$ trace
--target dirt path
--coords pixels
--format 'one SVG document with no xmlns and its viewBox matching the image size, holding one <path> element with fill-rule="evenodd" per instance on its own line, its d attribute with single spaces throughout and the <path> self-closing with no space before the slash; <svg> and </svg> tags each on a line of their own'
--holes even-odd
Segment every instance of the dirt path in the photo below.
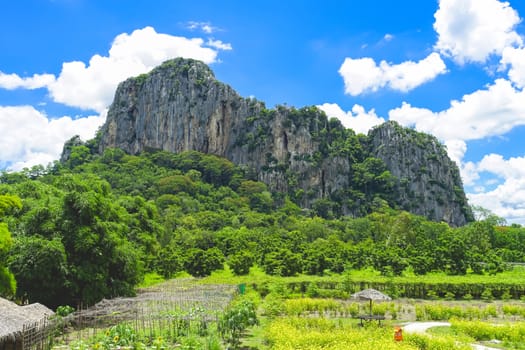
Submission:
<svg viewBox="0 0 525 350">
<path fill-rule="evenodd" d="M 403 330 L 408 333 L 425 333 L 429 328 L 441 326 L 450 326 L 451 324 L 447 322 L 411 322 L 403 327 Z"/>
<path fill-rule="evenodd" d="M 402 327 L 405 332 L 410 333 L 425 333 L 429 328 L 441 326 L 448 326 L 452 325 L 448 322 L 412 322 L 407 324 Z M 470 344 L 474 350 L 502 350 L 498 349 L 476 344 Z"/>
</svg>

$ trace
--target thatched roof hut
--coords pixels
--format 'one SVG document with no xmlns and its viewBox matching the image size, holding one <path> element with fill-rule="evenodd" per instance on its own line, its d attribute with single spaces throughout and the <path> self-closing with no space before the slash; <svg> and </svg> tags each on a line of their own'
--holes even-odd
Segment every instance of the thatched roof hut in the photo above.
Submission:
<svg viewBox="0 0 525 350">
<path fill-rule="evenodd" d="M 45 321 L 55 313 L 40 303 L 35 304 L 20 306 L 7 300 L 0 298 L 0 347 L 4 349 L 19 349 L 25 336 L 24 331 L 38 332 L 44 330 L 38 328 L 44 328 L 49 324 Z"/>
</svg>

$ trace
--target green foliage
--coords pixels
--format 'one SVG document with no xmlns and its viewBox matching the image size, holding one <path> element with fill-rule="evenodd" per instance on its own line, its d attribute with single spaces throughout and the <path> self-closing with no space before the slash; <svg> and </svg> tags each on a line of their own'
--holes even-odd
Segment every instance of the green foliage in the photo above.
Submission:
<svg viewBox="0 0 525 350">
<path fill-rule="evenodd" d="M 0 218 L 22 208 L 22 204 L 20 198 L 16 196 L 10 195 L 0 195 Z"/>
<path fill-rule="evenodd" d="M 3 222 L 4 216 L 10 213 L 16 212 L 17 210 L 21 209 L 22 205 L 20 200 L 17 196 L 9 195 L 0 195 L 0 296 L 8 297 L 12 297 L 15 293 L 17 285 L 14 277 L 6 265 L 8 264 L 8 255 L 13 244 L 12 238 L 7 224 Z"/>
<path fill-rule="evenodd" d="M 129 325 L 122 323 L 111 327 L 104 335 L 100 341 L 95 344 L 95 347 L 99 347 L 103 349 L 110 349 L 126 347 L 134 349 L 141 346 L 138 344 L 138 337 L 135 330 Z"/>
<path fill-rule="evenodd" d="M 62 301 L 68 300 L 68 293 L 69 291 L 67 258 L 64 246 L 59 238 L 55 238 L 51 240 L 35 236 L 17 238 L 9 261 L 9 268 L 15 275 L 19 287 L 17 295 L 23 300 L 37 301 L 50 306 L 57 306 Z"/>
<path fill-rule="evenodd" d="M 187 254 L 185 264 L 185 270 L 192 275 L 198 277 L 209 276 L 211 272 L 222 268 L 224 261 L 224 257 L 221 251 L 218 248 L 214 247 L 209 249 L 205 250 L 199 248 L 195 248 L 191 249 Z"/>
<path fill-rule="evenodd" d="M 246 197 L 248 200 L 252 209 L 263 212 L 269 212 L 273 205 L 273 201 L 271 195 L 267 190 L 266 185 L 260 182 L 248 180 L 240 183 L 239 191 L 240 195 Z"/>
<path fill-rule="evenodd" d="M 249 327 L 257 324 L 258 322 L 255 304 L 250 299 L 240 299 L 239 301 L 234 301 L 230 307 L 225 311 L 220 320 L 219 325 L 219 331 L 223 339 L 232 346 L 233 350 L 239 348 L 240 342 L 240 338 L 244 331 Z"/>
<path fill-rule="evenodd" d="M 281 248 L 276 251 L 270 252 L 265 256 L 264 266 L 266 273 L 273 275 L 282 276 L 293 276 L 302 271 L 301 264 L 301 257 L 297 254 L 286 248 Z"/>
<path fill-rule="evenodd" d="M 511 343 L 522 344 L 523 342 L 523 334 L 525 334 L 525 323 L 521 322 L 499 324 L 495 324 L 488 322 L 471 321 L 452 319 L 451 321 L 453 330 L 469 335 L 478 341 L 483 340 L 491 340 L 493 339 L 504 340 Z"/>
<path fill-rule="evenodd" d="M 228 262 L 229 267 L 231 268 L 235 275 L 248 275 L 250 268 L 254 265 L 255 258 L 254 254 L 246 250 L 242 250 L 229 257 Z"/>
<path fill-rule="evenodd" d="M 492 291 L 490 288 L 485 288 L 482 293 L 481 295 L 481 299 L 487 301 L 492 301 L 494 298 Z"/>
<path fill-rule="evenodd" d="M 288 112 L 291 125 L 306 127 L 322 145 L 317 161 L 321 162 L 330 157 L 348 157 L 352 159 L 352 187 L 343 193 L 327 193 L 323 200 L 308 196 L 321 189 L 294 189 L 293 194 L 271 193 L 265 184 L 255 181 L 249 170 L 236 167 L 225 159 L 196 152 L 169 153 L 163 152 L 128 155 L 117 149 L 106 150 L 103 155 L 96 155 L 90 145 L 71 149 L 79 155 L 78 162 L 27 171 L 22 174 L 2 174 L 0 180 L 0 267 L 8 267 L 18 281 L 17 297 L 31 301 L 40 301 L 52 306 L 78 303 L 91 304 L 101 299 L 121 295 L 132 295 L 145 274 L 170 278 L 184 272 L 206 277 L 227 263 L 235 275 L 229 279 L 242 278 L 256 265 L 272 276 L 297 276 L 304 273 L 310 276 L 328 276 L 357 269 L 373 268 L 382 274 L 381 278 L 397 278 L 412 272 L 422 277 L 435 271 L 461 276 L 475 270 L 482 279 L 478 282 L 484 286 L 486 278 L 506 273 L 506 262 L 525 262 L 525 229 L 521 227 L 496 227 L 490 221 L 473 223 L 462 228 L 453 228 L 415 215 L 390 208 L 392 180 L 383 162 L 367 154 L 365 138 L 345 129 L 336 121 L 329 120 L 314 108 Z M 436 298 L 445 298 L 448 290 L 459 300 L 469 294 L 475 299 L 480 299 L 483 290 L 470 285 L 450 287 L 442 283 L 425 285 L 411 282 L 394 286 L 384 279 L 379 286 L 405 296 L 423 298 L 433 292 Z M 334 286 L 304 284 L 295 292 L 319 295 L 346 296 L 359 286 L 353 282 L 343 289 Z M 519 298 L 523 292 L 517 288 L 498 282 L 490 285 L 495 298 Z M 2 268 L 3 285 L 13 294 L 13 276 Z M 309 200 L 313 210 L 305 211 L 291 200 Z M 284 173 L 289 183 L 299 183 L 300 179 L 287 169 Z M 306 162 L 314 162 L 314 155 L 301 158 Z M 341 216 L 343 212 L 362 217 Z"/>
<path fill-rule="evenodd" d="M 56 315 L 62 317 L 64 317 L 74 312 L 75 310 L 74 308 L 68 305 L 60 305 L 62 306 L 58 306 L 55 312 Z"/>
<path fill-rule="evenodd" d="M 0 295 L 4 297 L 11 297 L 15 294 L 16 288 L 16 282 L 13 274 L 5 267 L 0 267 Z"/>
</svg>

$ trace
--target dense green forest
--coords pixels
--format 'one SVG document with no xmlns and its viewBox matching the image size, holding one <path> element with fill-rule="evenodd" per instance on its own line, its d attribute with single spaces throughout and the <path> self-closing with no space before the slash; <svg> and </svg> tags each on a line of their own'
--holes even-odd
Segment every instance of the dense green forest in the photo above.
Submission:
<svg viewBox="0 0 525 350">
<path fill-rule="evenodd" d="M 525 229 L 517 225 L 501 227 L 498 217 L 490 216 L 457 229 L 405 212 L 391 209 L 384 200 L 375 200 L 374 211 L 363 217 L 336 217 L 328 211 L 330 203 L 320 202 L 310 210 L 301 209 L 288 198 L 277 198 L 245 171 L 225 159 L 196 152 L 181 153 L 153 152 L 131 157 L 118 149 L 108 149 L 101 155 L 95 155 L 88 146 L 72 147 L 69 160 L 46 167 L 38 166 L 16 173 L 2 173 L 0 177 L 0 294 L 51 306 L 91 304 L 103 298 L 132 294 L 146 272 L 156 272 L 168 279 L 183 270 L 195 276 L 205 276 L 227 264 L 235 274 L 246 274 L 251 266 L 257 265 L 270 275 L 292 276 L 298 274 L 319 275 L 343 272 L 354 269 L 373 268 L 388 276 L 405 273 L 424 274 L 434 271 L 443 271 L 452 275 L 468 273 L 491 274 L 504 270 L 509 262 L 525 262 Z"/>
</svg>

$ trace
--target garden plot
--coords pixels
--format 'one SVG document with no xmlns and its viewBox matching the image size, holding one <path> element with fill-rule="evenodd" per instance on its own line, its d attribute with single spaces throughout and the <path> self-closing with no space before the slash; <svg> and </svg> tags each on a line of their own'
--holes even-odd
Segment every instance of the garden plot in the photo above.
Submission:
<svg viewBox="0 0 525 350">
<path fill-rule="evenodd" d="M 75 332 L 63 337 L 62 341 L 67 343 L 84 339 L 99 337 L 110 326 L 125 324 L 136 333 L 151 339 L 161 336 L 166 340 L 176 339 L 194 333 L 204 333 L 211 328 L 216 328 L 220 317 L 234 296 L 237 289 L 234 285 L 223 285 L 201 284 L 194 278 L 171 280 L 139 291 L 136 297 L 108 299 L 103 300 L 91 307 L 79 310 L 64 319 L 64 324 L 76 328 Z"/>
</svg>

